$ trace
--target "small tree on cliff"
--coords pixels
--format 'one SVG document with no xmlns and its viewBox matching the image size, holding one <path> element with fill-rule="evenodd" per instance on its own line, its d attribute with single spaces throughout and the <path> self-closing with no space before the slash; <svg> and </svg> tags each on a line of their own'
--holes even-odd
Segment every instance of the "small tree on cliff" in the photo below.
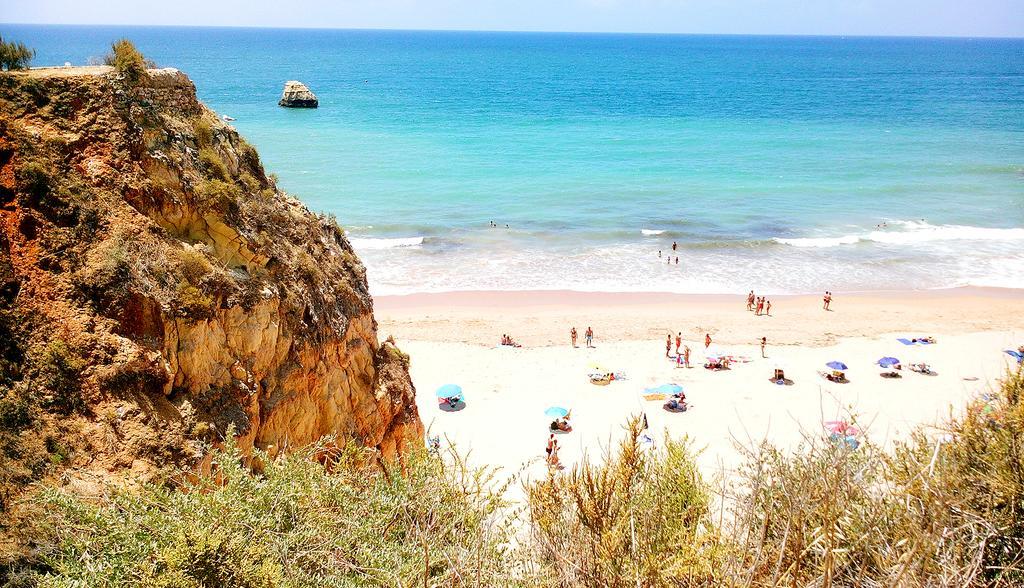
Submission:
<svg viewBox="0 0 1024 588">
<path fill-rule="evenodd" d="M 120 39 L 112 44 L 112 50 L 104 58 L 105 64 L 115 67 L 116 71 L 123 75 L 126 81 L 132 84 L 136 83 L 147 75 L 147 69 L 152 63 L 146 59 L 129 39 Z"/>
<path fill-rule="evenodd" d="M 36 54 L 35 50 L 20 42 L 6 41 L 0 35 L 0 70 L 13 70 L 26 69 Z"/>
</svg>

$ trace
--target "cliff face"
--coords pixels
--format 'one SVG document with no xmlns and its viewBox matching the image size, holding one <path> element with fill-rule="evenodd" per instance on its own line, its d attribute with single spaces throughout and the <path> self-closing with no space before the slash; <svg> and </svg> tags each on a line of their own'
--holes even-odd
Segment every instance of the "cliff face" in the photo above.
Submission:
<svg viewBox="0 0 1024 588">
<path fill-rule="evenodd" d="M 358 440 L 390 457 L 423 437 L 405 356 L 389 342 L 379 344 L 363 267 L 335 220 L 316 215 L 276 187 L 266 175 L 255 150 L 197 100 L 192 82 L 176 69 L 152 70 L 144 80 L 131 85 L 108 68 L 73 68 L 0 75 L 0 347 L 0 469 L 9 471 L 0 481 L 0 505 L 20 484 L 43 475 L 53 464 L 98 475 L 127 469 L 147 475 L 163 464 L 199 460 L 204 442 L 217 442 L 233 426 L 241 441 L 274 452 L 331 435 Z"/>
</svg>

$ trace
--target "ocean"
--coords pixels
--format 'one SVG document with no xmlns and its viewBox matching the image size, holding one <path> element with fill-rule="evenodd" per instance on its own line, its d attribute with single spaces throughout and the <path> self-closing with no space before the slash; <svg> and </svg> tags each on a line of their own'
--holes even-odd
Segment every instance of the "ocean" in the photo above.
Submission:
<svg viewBox="0 0 1024 588">
<path fill-rule="evenodd" d="M 36 65 L 83 64 L 104 54 L 116 38 L 127 37 L 159 65 L 180 68 L 194 80 L 201 100 L 231 122 L 259 151 L 281 186 L 317 211 L 336 215 L 368 269 L 371 290 L 375 295 L 460 290 L 520 290 L 647 291 L 697 293 L 783 293 L 946 288 L 967 285 L 1024 288 L 1024 39 L 990 39 L 720 36 L 0 25 L 0 34 L 37 48 Z M 318 110 L 296 110 L 277 107 L 283 83 L 301 79 L 320 97 Z"/>
</svg>

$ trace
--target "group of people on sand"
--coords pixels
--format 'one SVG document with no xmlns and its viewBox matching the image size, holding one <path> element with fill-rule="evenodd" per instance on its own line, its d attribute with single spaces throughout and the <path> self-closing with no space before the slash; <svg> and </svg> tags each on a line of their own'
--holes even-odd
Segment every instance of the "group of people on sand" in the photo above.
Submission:
<svg viewBox="0 0 1024 588">
<path fill-rule="evenodd" d="M 560 468 L 561 465 L 558 453 L 559 451 L 559 446 L 558 439 L 556 439 L 554 433 L 550 433 L 545 450 L 546 454 L 546 463 L 551 467 L 556 468 Z"/>
<path fill-rule="evenodd" d="M 521 347 L 521 344 L 517 343 L 511 336 L 506 334 L 502 334 L 501 341 L 501 346 Z"/>
<path fill-rule="evenodd" d="M 589 325 L 585 332 L 585 343 L 587 348 L 593 347 L 593 341 L 594 333 L 591 327 Z M 572 327 L 570 331 L 570 335 L 572 347 L 576 348 L 578 346 L 577 342 L 578 338 L 578 334 L 576 328 Z"/>
<path fill-rule="evenodd" d="M 765 297 L 758 297 L 752 289 L 747 296 L 747 311 L 754 311 L 756 316 L 766 315 L 770 316 L 772 303 Z"/>
<path fill-rule="evenodd" d="M 675 355 L 677 365 L 690 368 L 690 356 L 691 352 L 690 347 L 682 343 L 681 332 L 678 332 L 674 339 Z M 671 352 L 673 345 L 673 338 L 671 334 L 668 334 L 666 340 L 666 357 L 671 358 Z"/>
</svg>

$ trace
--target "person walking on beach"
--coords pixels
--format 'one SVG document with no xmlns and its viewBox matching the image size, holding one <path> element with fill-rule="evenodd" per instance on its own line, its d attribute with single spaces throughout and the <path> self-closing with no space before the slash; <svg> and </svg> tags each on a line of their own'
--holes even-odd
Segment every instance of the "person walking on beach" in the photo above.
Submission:
<svg viewBox="0 0 1024 588">
<path fill-rule="evenodd" d="M 762 358 L 766 358 L 766 337 L 762 337 L 760 343 Z"/>
<path fill-rule="evenodd" d="M 666 347 L 666 357 L 670 357 L 670 354 L 672 342 L 672 338 L 670 334 L 668 336 L 667 334 Z"/>
<path fill-rule="evenodd" d="M 756 302 L 756 308 L 755 315 L 759 317 L 762 313 L 764 306 L 764 299 L 759 297 Z"/>
<path fill-rule="evenodd" d="M 680 351 L 681 339 L 681 332 L 678 332 L 676 337 L 675 340 L 675 347 L 676 355 L 678 356 Z"/>
<path fill-rule="evenodd" d="M 826 291 L 823 300 L 823 309 L 830 312 L 830 305 L 832 296 L 830 291 Z"/>
<path fill-rule="evenodd" d="M 585 333 L 586 346 L 589 348 L 592 347 L 593 331 L 589 325 Z"/>
<path fill-rule="evenodd" d="M 751 290 L 747 297 L 747 311 L 753 311 L 754 309 L 755 298 L 755 294 L 753 290 Z"/>
<path fill-rule="evenodd" d="M 709 348 L 712 342 L 712 338 L 711 338 L 710 334 L 706 334 L 705 339 L 705 346 L 706 350 Z"/>
<path fill-rule="evenodd" d="M 577 347 L 577 339 L 578 335 L 576 330 L 575 327 L 572 327 L 570 332 L 572 347 L 575 348 Z"/>
<path fill-rule="evenodd" d="M 767 300 L 765 302 L 765 314 L 769 316 L 770 316 L 771 308 L 771 302 Z"/>
<path fill-rule="evenodd" d="M 551 433 L 547 442 L 545 451 L 546 453 L 548 462 L 550 463 L 551 454 L 553 453 L 554 447 L 557 442 L 553 433 Z"/>
<path fill-rule="evenodd" d="M 688 346 L 684 346 L 683 355 L 683 363 L 686 368 L 690 368 L 690 354 L 691 350 Z"/>
</svg>

